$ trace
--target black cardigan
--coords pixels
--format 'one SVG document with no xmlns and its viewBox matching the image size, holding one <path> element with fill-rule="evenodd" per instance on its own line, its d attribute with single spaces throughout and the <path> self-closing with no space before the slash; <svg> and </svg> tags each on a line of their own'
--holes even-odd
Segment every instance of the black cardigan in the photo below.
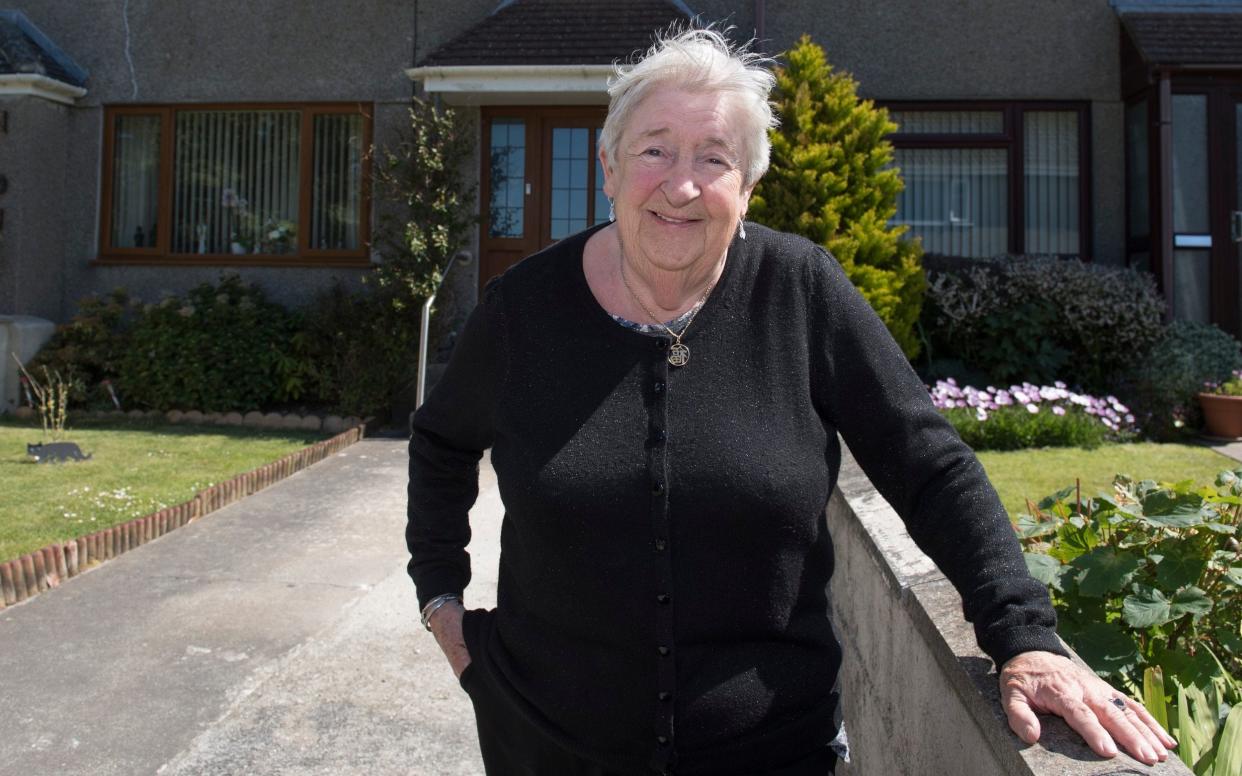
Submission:
<svg viewBox="0 0 1242 776">
<path fill-rule="evenodd" d="M 467 512 L 477 495 L 477 461 L 489 446 L 504 506 L 497 610 L 468 612 L 465 630 L 476 676 L 566 747 L 626 772 L 677 767 L 677 773 L 752 773 L 833 739 L 841 652 L 830 623 L 826 595 L 834 554 L 823 514 L 840 466 L 839 432 L 868 476 L 961 594 L 981 647 L 998 665 L 1020 652 L 1039 649 L 1061 653 L 1047 591 L 1029 576 L 1005 512 L 975 457 L 935 408 L 895 342 L 831 255 L 803 239 L 747 223 L 747 240 L 734 239 L 721 278 L 683 339 L 692 352 L 688 365 L 672 368 L 666 358 L 670 341 L 619 326 L 594 300 L 582 271 L 582 251 L 594 227 L 526 259 L 489 284 L 460 338 L 443 378 L 415 417 L 411 445 L 407 539 L 420 606 L 439 593 L 461 593 L 470 579 Z"/>
</svg>

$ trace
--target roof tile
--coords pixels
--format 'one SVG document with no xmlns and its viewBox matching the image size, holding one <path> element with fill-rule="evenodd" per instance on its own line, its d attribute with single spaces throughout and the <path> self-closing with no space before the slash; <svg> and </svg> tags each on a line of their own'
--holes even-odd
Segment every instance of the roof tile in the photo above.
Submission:
<svg viewBox="0 0 1242 776">
<path fill-rule="evenodd" d="M 1242 65 L 1242 13 L 1153 13 L 1121 13 L 1122 22 L 1144 59 L 1153 65 Z"/>
<path fill-rule="evenodd" d="M 665 0 L 630 0 L 624 3 L 613 0 L 517 0 L 503 6 L 476 25 L 423 58 L 417 66 L 497 65 L 532 64 L 560 65 L 579 64 L 610 64 L 615 60 L 626 60 L 636 51 L 646 50 L 651 44 L 653 32 L 676 22 L 684 22 L 688 19 L 674 4 Z"/>
</svg>

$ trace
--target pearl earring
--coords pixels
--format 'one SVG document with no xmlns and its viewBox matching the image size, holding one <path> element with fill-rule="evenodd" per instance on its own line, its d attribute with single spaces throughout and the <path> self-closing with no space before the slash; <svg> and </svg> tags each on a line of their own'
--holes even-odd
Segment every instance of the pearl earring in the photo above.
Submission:
<svg viewBox="0 0 1242 776">
<path fill-rule="evenodd" d="M 609 213 L 608 218 L 610 222 L 615 222 L 616 218 L 615 213 L 615 208 L 613 199 L 609 198 Z"/>
</svg>

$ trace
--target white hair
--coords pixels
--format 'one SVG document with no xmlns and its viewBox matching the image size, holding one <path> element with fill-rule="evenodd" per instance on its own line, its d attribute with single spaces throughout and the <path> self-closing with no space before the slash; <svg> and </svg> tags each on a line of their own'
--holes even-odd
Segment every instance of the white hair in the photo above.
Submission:
<svg viewBox="0 0 1242 776">
<path fill-rule="evenodd" d="M 670 86 L 697 93 L 719 92 L 733 94 L 741 110 L 743 187 L 751 187 L 768 169 L 770 153 L 768 131 L 779 123 L 767 98 L 775 84 L 775 75 L 764 66 L 774 63 L 771 59 L 748 50 L 748 44 L 734 45 L 718 30 L 708 28 L 679 30 L 675 27 L 657 34 L 656 43 L 633 65 L 616 65 L 616 75 L 609 80 L 610 106 L 602 129 L 600 141 L 610 161 L 617 159 L 618 147 L 631 111 L 658 87 Z"/>
</svg>

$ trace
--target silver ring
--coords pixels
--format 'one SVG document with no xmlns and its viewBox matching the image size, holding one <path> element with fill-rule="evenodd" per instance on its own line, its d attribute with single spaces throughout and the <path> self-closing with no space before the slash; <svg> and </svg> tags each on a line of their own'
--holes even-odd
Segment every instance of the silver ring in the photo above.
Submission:
<svg viewBox="0 0 1242 776">
<path fill-rule="evenodd" d="M 1126 701 L 1119 697 L 1114 697 L 1110 699 L 1111 703 L 1119 709 L 1124 711 L 1127 707 Z"/>
</svg>

